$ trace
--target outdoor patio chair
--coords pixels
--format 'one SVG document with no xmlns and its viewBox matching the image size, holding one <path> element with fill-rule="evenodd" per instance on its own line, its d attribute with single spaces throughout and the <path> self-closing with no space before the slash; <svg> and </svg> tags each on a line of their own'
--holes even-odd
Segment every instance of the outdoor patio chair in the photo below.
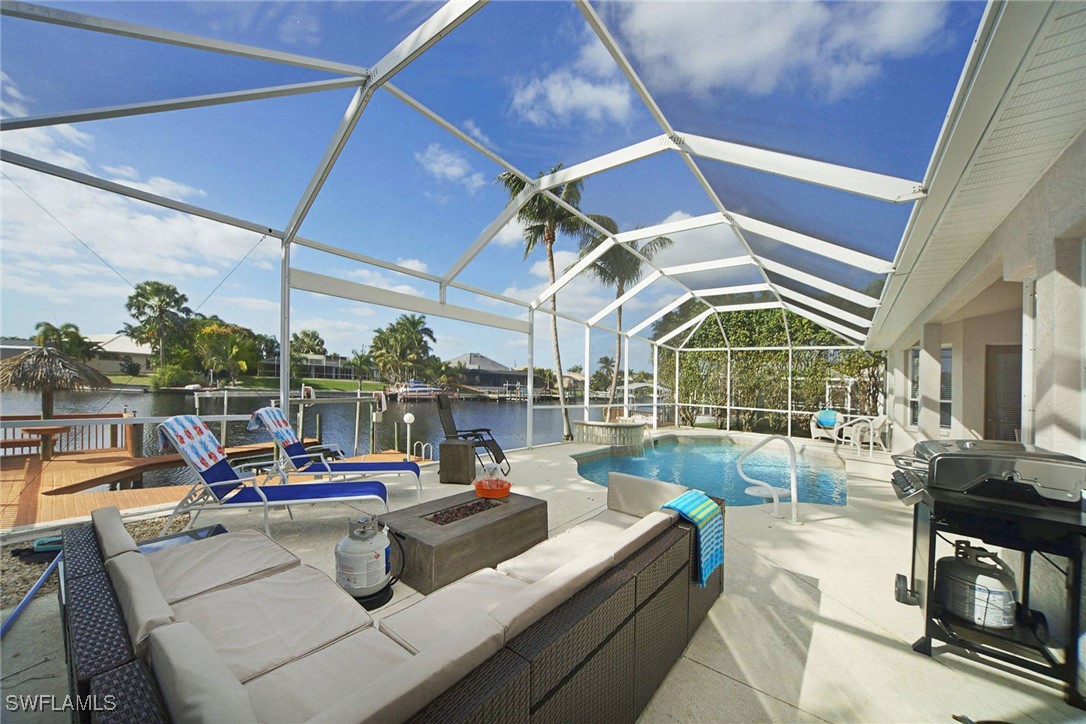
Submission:
<svg viewBox="0 0 1086 724">
<path fill-rule="evenodd" d="M 456 426 L 452 413 L 451 402 L 446 393 L 442 393 L 437 396 L 437 402 L 439 417 L 446 439 L 460 439 L 472 442 L 476 456 L 483 465 L 480 449 L 485 450 L 493 463 L 499 466 L 502 474 L 507 475 L 511 469 L 511 465 L 504 452 L 488 428 L 460 429 Z"/>
<path fill-rule="evenodd" d="M 844 416 L 836 411 L 827 409 L 812 414 L 810 423 L 811 440 L 826 439 L 836 444 L 842 440 L 838 435 L 838 431 L 844 424 Z"/>
<path fill-rule="evenodd" d="M 176 450 L 187 465 L 196 472 L 199 480 L 176 506 L 163 528 L 164 532 L 176 517 L 186 512 L 194 512 L 189 525 L 193 525 L 201 511 L 211 509 L 248 508 L 263 507 L 264 531 L 270 538 L 269 513 L 270 507 L 286 507 L 293 520 L 292 505 L 369 500 L 381 501 L 384 512 L 388 511 L 386 486 L 378 480 L 311 483 L 292 483 L 284 472 L 278 471 L 265 475 L 239 475 L 226 458 L 223 448 L 204 422 L 192 414 L 170 417 L 158 426 L 158 445 L 164 450 Z"/>
<path fill-rule="evenodd" d="M 418 496 L 422 495 L 421 472 L 417 463 L 409 461 L 363 462 L 328 460 L 322 452 L 308 452 L 290 424 L 281 408 L 268 405 L 253 412 L 247 427 L 251 431 L 263 428 L 269 432 L 282 453 L 277 463 L 283 475 L 293 468 L 299 475 L 317 475 L 327 477 L 342 475 L 355 476 L 381 474 L 397 476 L 407 474 L 415 477 Z"/>
<path fill-rule="evenodd" d="M 873 417 L 857 417 L 839 426 L 837 431 L 840 441 L 853 443 L 861 449 L 870 442 L 884 451 L 888 451 L 884 441 L 884 432 L 890 428 L 890 419 L 886 414 Z"/>
</svg>

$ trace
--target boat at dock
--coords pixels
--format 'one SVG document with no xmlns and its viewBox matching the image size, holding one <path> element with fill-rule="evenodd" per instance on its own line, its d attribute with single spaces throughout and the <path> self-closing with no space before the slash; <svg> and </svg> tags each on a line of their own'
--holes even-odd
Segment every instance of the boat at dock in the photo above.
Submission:
<svg viewBox="0 0 1086 724">
<path fill-rule="evenodd" d="M 389 397 L 394 400 L 401 401 L 434 400 L 443 392 L 452 398 L 458 397 L 457 391 L 443 386 L 439 387 L 431 385 L 415 380 L 410 380 L 397 384 L 390 389 Z"/>
</svg>

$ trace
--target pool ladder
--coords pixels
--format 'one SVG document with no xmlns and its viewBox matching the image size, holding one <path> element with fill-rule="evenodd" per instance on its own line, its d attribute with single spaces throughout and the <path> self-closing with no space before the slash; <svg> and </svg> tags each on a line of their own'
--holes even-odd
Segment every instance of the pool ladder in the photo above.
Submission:
<svg viewBox="0 0 1086 724">
<path fill-rule="evenodd" d="M 792 524 L 799 524 L 797 504 L 797 492 L 796 453 L 794 443 L 788 437 L 781 435 L 772 435 L 765 438 L 742 453 L 737 460 L 736 464 L 738 473 L 741 479 L 752 485 L 744 491 L 747 495 L 773 500 L 772 516 L 780 518 L 784 517 L 780 512 L 780 499 L 790 497 L 791 519 Z M 788 447 L 789 451 L 790 489 L 773 486 L 766 482 L 746 475 L 743 468 L 743 461 L 753 453 L 774 440 L 783 441 Z"/>
</svg>

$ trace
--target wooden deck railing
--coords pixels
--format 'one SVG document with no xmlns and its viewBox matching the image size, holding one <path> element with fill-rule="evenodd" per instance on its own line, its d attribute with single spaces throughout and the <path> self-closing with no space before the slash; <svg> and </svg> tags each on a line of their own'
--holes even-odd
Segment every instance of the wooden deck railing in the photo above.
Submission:
<svg viewBox="0 0 1086 724">
<path fill-rule="evenodd" d="M 74 425 L 64 432 L 53 436 L 53 448 L 55 452 L 74 452 L 112 448 L 128 448 L 129 426 L 120 421 L 132 415 L 127 413 L 92 414 L 56 414 L 52 419 L 62 426 L 65 420 L 101 419 L 106 418 L 118 419 L 118 423 L 103 423 Z M 29 455 L 39 453 L 42 436 L 32 427 L 13 427 L 0 427 L 0 455 Z M 40 420 L 40 416 L 30 415 L 2 415 L 0 422 L 11 422 Z"/>
</svg>

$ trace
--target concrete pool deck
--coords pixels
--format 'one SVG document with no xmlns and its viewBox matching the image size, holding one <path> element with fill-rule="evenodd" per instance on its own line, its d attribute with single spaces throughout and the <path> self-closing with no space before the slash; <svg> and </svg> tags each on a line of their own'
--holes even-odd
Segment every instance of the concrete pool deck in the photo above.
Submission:
<svg viewBox="0 0 1086 724">
<path fill-rule="evenodd" d="M 770 517 L 767 506 L 732 506 L 727 510 L 724 593 L 642 715 L 642 722 L 705 721 L 949 722 L 954 714 L 978 721 L 1065 722 L 1086 720 L 1086 712 L 1067 706 L 1054 682 L 944 652 L 928 659 L 909 648 L 922 631 L 919 610 L 896 603 L 893 596 L 894 573 L 907 571 L 911 542 L 911 511 L 898 502 L 878 465 L 851 463 L 847 506 L 799 505 L 801 526 Z M 552 534 L 596 513 L 606 505 L 606 489 L 580 478 L 572 454 L 590 452 L 594 446 L 565 444 L 511 452 L 514 491 L 548 500 L 548 524 Z M 56 599 L 50 596 L 36 600 L 4 640 L 2 694 L 65 694 L 67 686 Z M 349 510 L 335 505 L 298 510 L 292 522 L 283 510 L 273 512 L 272 531 L 277 540 L 310 564 L 331 574 L 334 567 L 333 544 L 344 535 Z M 222 522 L 228 529 L 262 528 L 262 514 L 234 511 L 201 515 L 199 525 Z M 465 491 L 465 486 L 438 484 L 436 467 L 423 470 L 423 499 L 429 500 Z M 389 483 L 390 507 L 399 508 L 417 503 L 414 488 L 405 481 Z M 419 599 L 419 594 L 397 583 L 393 601 L 376 614 L 385 616 Z M 67 721 L 67 713 L 30 714 L 5 712 L 4 721 Z M 848 457 L 848 451 L 815 444 L 832 455 Z"/>
</svg>

